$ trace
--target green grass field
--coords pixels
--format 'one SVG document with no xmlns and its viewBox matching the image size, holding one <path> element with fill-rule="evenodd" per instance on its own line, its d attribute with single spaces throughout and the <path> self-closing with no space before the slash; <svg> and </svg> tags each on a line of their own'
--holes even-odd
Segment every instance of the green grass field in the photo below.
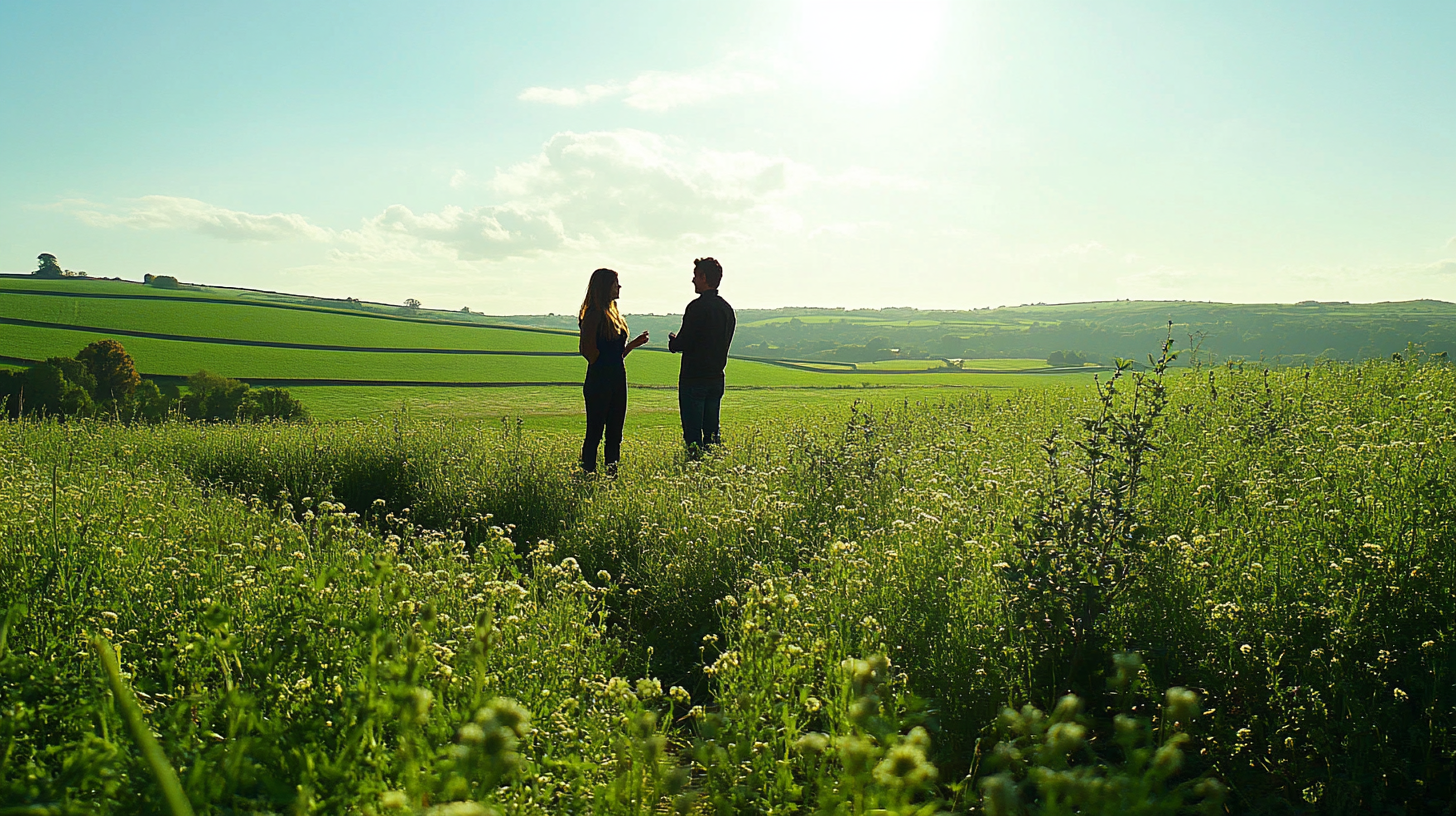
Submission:
<svg viewBox="0 0 1456 816">
<path fill-rule="evenodd" d="M 576 352 L 576 337 L 569 333 L 462 325 L 447 325 L 344 313 L 270 308 L 240 302 L 233 304 L 6 295 L 0 292 L 0 316 L 43 322 L 192 336 L 292 343 L 371 347 L 553 351 Z"/>
<path fill-rule="evenodd" d="M 330 419 L 373 415 L 411 399 L 426 405 L 447 405 L 472 417 L 509 413 L 563 416 L 579 412 L 578 399 L 540 401 L 542 384 L 580 382 L 586 363 L 574 355 L 576 337 L 569 333 L 480 325 L 433 321 L 428 318 L 371 317 L 331 308 L 273 308 L 258 305 L 258 299 L 214 290 L 162 290 L 109 281 L 34 281 L 9 279 L 0 283 L 0 289 L 130 296 L 124 299 L 0 293 L 0 317 L 37 323 L 88 326 L 95 331 L 0 323 L 0 345 L 10 357 L 35 360 L 72 355 L 88 343 L 107 338 L 118 339 L 146 375 L 184 376 L 203 369 L 230 377 L 254 381 L 348 380 L 352 381 L 521 384 L 528 390 L 452 389 L 434 394 L 425 389 L 405 394 L 392 385 L 376 393 L 363 386 L 299 391 L 311 396 L 314 415 Z M 876 373 L 936 368 L 939 361 L 909 361 L 862 365 L 860 370 L 828 364 L 778 364 L 734 358 L 726 370 L 730 389 L 793 388 L 791 399 L 807 404 L 815 402 L 807 391 L 827 388 L 837 404 L 845 388 L 1001 387 L 1087 381 L 1085 373 L 1018 381 L 1005 376 L 958 372 Z M 628 358 L 629 383 L 640 386 L 673 386 L 677 378 L 678 358 L 648 346 Z M 388 349 L 493 351 L 490 355 L 306 349 L 214 343 L 116 334 L 120 331 L 255 342 Z M 995 360 L 986 367 L 1005 369 L 1046 367 L 1036 361 Z M 180 292 L 192 300 L 203 297 L 232 298 L 226 303 L 168 300 Z M 508 410 L 513 402 L 537 408 Z M 639 400 L 644 407 L 658 399 L 656 395 Z M 534 356 L 524 352 L 547 352 L 564 356 Z"/>
</svg>

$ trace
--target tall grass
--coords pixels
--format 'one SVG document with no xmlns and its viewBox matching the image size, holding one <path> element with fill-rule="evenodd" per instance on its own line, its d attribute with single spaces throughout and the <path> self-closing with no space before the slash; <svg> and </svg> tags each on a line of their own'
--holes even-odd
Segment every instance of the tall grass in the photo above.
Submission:
<svg viewBox="0 0 1456 816">
<path fill-rule="evenodd" d="M 502 424 L 466 427 L 411 416 L 304 428 L 20 423 L 0 427 L 0 605 L 12 611 L 0 639 L 0 801 L 90 812 L 138 812 L 162 795 L 131 743 L 83 632 L 105 635 L 192 804 L 200 810 L 412 812 L 477 802 L 511 812 L 920 812 L 926 809 L 1047 812 L 1073 801 L 1088 812 L 1175 812 L 1228 806 L 1237 812 L 1446 812 L 1456 795 L 1456 575 L 1453 564 L 1456 379 L 1449 368 L 1418 360 L 1281 372 L 1223 369 L 1181 376 L 1125 373 L 1098 389 L 1050 389 L 860 404 L 818 415 L 781 411 L 735 429 L 724 452 L 688 462 L 666 430 L 638 435 L 615 482 L 571 475 L 575 439 Z"/>
</svg>

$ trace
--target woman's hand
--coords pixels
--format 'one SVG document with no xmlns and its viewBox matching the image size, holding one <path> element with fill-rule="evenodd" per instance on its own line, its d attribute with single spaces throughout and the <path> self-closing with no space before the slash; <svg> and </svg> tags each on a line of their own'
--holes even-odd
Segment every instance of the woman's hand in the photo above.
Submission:
<svg viewBox="0 0 1456 816">
<path fill-rule="evenodd" d="M 649 333 L 645 331 L 628 343 L 627 343 L 623 350 L 624 359 L 630 351 L 646 344 L 649 339 Z"/>
</svg>

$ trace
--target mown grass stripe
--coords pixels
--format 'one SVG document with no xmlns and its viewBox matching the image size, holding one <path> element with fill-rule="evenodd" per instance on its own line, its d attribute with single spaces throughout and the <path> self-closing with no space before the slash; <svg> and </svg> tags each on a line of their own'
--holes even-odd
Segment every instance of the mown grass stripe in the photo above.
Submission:
<svg viewBox="0 0 1456 816">
<path fill-rule="evenodd" d="M 575 335 L 576 331 L 504 324 L 484 323 L 393 315 L 343 308 L 326 308 L 298 304 L 276 303 L 242 299 L 150 294 L 132 294 L 14 289 L 0 287 L 0 294 L 70 298 L 181 302 L 186 303 L 205 303 L 310 312 L 329 315 L 352 316 L 400 322 L 473 328 L 482 328 L 555 335 Z"/>
<path fill-rule="evenodd" d="M 556 357 L 576 357 L 578 352 L 573 351 L 490 350 L 395 347 L 367 347 L 327 344 L 312 344 L 277 341 L 250 340 L 173 334 L 30 320 L 19 318 L 0 317 L 0 324 L 34 328 L 41 328 L 114 334 L 122 336 L 174 341 L 239 346 L 322 351 L 340 351 L 380 353 L 439 354 Z"/>
</svg>

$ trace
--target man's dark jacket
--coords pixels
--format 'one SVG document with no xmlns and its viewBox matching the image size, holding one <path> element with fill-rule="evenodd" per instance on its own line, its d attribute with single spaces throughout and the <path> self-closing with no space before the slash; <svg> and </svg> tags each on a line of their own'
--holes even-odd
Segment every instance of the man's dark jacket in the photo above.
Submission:
<svg viewBox="0 0 1456 816">
<path fill-rule="evenodd" d="M 682 353 L 679 384 L 697 384 L 722 382 L 730 345 L 736 325 L 736 319 L 732 307 L 720 297 L 716 289 L 703 292 L 686 307 L 681 329 L 669 343 L 669 351 Z"/>
</svg>

